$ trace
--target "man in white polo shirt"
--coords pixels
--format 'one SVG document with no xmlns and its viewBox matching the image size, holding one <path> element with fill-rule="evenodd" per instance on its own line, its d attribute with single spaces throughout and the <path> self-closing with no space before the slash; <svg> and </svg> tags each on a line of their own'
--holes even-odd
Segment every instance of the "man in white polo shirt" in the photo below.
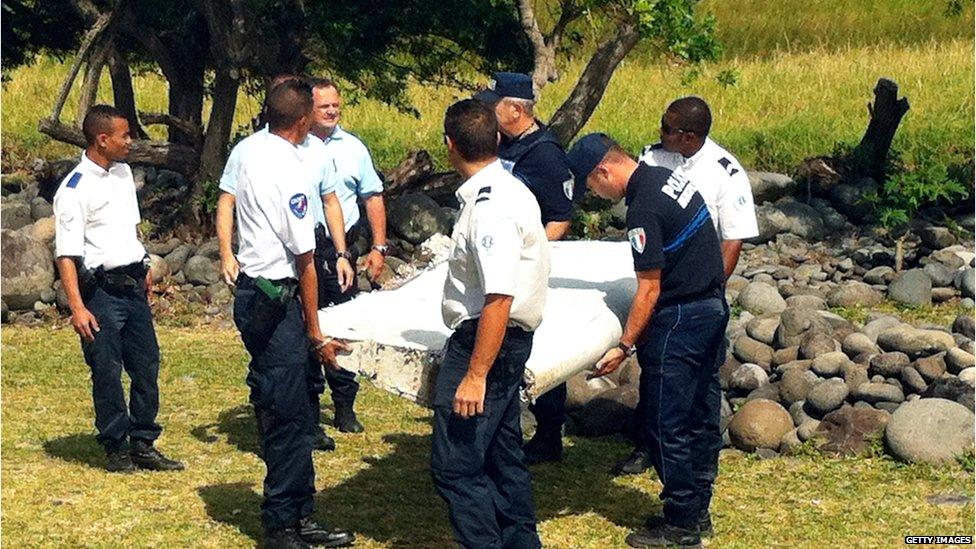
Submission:
<svg viewBox="0 0 976 549">
<path fill-rule="evenodd" d="M 431 460 L 431 470 L 437 491 L 448 504 L 450 521 L 457 540 L 464 547 L 515 547 L 529 549 L 541 547 L 537 532 L 530 473 L 523 460 L 519 392 L 535 329 L 541 323 L 550 269 L 548 243 L 538 204 L 527 187 L 503 167 L 497 156 L 499 136 L 495 113 L 480 101 L 468 99 L 448 107 L 443 128 L 450 162 L 465 179 L 456 193 L 462 208 L 452 234 L 453 246 L 449 259 L 442 304 L 444 323 L 453 330 L 436 380 Z"/>
</svg>

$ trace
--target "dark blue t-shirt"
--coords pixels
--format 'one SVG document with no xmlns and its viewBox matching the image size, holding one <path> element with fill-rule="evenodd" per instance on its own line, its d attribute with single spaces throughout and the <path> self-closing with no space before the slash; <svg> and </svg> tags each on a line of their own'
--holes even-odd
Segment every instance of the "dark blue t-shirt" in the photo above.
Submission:
<svg viewBox="0 0 976 549">
<path fill-rule="evenodd" d="M 499 156 L 504 162 L 510 165 L 513 173 L 524 182 L 536 198 L 540 208 L 543 225 L 552 221 L 569 221 L 576 188 L 572 174 L 569 169 L 564 150 L 549 129 L 540 124 L 540 129 L 517 140 L 504 139 L 500 145 Z"/>
<path fill-rule="evenodd" d="M 635 272 L 662 269 L 661 292 L 656 305 L 663 306 L 687 301 L 713 294 L 718 295 L 724 283 L 724 270 L 719 240 L 704 201 L 688 180 L 666 168 L 640 164 L 628 182 L 626 200 L 628 237 L 632 248 Z"/>
</svg>

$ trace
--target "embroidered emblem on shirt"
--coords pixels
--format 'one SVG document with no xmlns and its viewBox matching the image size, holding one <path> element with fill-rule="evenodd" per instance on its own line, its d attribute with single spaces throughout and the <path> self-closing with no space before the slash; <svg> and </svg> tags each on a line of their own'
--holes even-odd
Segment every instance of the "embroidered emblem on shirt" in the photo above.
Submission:
<svg viewBox="0 0 976 549">
<path fill-rule="evenodd" d="M 563 190 L 564 194 L 569 200 L 573 201 L 574 186 L 575 182 L 572 177 L 562 183 Z"/>
<path fill-rule="evenodd" d="M 74 219 L 73 215 L 69 213 L 64 213 L 59 216 L 59 222 L 64 229 L 70 229 L 70 225 Z"/>
<path fill-rule="evenodd" d="M 289 207 L 295 216 L 300 219 L 304 218 L 307 212 L 308 206 L 308 200 L 306 195 L 302 193 L 298 193 L 291 197 L 289 201 Z"/>
<path fill-rule="evenodd" d="M 732 167 L 730 159 L 724 158 L 719 159 L 718 162 L 728 173 L 731 177 L 740 171 L 736 168 Z"/>
<path fill-rule="evenodd" d="M 487 235 L 482 238 L 481 243 L 482 247 L 486 249 L 490 249 L 493 245 L 493 240 L 492 236 L 488 235 Z"/>
<path fill-rule="evenodd" d="M 628 231 L 628 238 L 632 246 L 638 254 L 643 253 L 646 245 L 646 235 L 644 230 L 641 226 Z"/>
<path fill-rule="evenodd" d="M 736 200 L 734 205 L 736 210 L 740 209 L 746 205 L 746 197 L 742 195 L 740 195 Z"/>
</svg>

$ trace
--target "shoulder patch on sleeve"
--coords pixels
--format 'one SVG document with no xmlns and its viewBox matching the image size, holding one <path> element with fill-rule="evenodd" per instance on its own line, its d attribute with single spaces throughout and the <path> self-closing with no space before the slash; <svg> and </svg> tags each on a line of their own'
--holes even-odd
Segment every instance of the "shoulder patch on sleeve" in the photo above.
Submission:
<svg viewBox="0 0 976 549">
<path fill-rule="evenodd" d="M 293 214 L 300 219 L 304 218 L 307 213 L 308 207 L 308 199 L 306 195 L 302 193 L 294 194 L 289 201 L 289 206 Z"/>
<path fill-rule="evenodd" d="M 628 231 L 628 239 L 634 249 L 638 254 L 642 254 L 646 245 L 646 233 L 642 227 L 637 227 Z"/>
<path fill-rule="evenodd" d="M 66 184 L 66 188 L 76 188 L 82 177 L 82 172 L 74 172 Z"/>
<path fill-rule="evenodd" d="M 727 158 L 723 157 L 718 160 L 718 163 L 728 172 L 729 176 L 732 176 L 739 172 L 738 168 L 733 167 L 731 161 Z"/>
</svg>

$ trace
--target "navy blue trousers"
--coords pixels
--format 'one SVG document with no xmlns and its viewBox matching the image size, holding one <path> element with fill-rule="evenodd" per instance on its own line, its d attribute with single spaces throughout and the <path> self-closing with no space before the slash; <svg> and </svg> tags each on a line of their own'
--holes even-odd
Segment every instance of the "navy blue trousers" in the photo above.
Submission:
<svg viewBox="0 0 976 549">
<path fill-rule="evenodd" d="M 501 350 L 488 375 L 483 415 L 465 420 L 453 413 L 453 401 L 458 386 L 467 372 L 474 344 L 477 319 L 462 324 L 448 340 L 445 357 L 437 376 L 434 404 L 434 426 L 432 439 L 431 470 L 436 489 L 449 506 L 449 516 L 457 541 L 465 548 L 508 548 L 531 549 L 541 547 L 537 531 L 530 473 L 524 463 L 520 417 L 519 389 L 522 382 L 525 364 L 531 351 L 533 334 L 517 328 L 508 328 Z"/>
<path fill-rule="evenodd" d="M 324 228 L 317 229 L 316 240 L 315 265 L 319 289 L 319 308 L 345 303 L 355 297 L 357 289 L 355 282 L 346 292 L 341 291 L 336 273 L 336 251 L 333 241 L 325 235 Z M 335 370 L 329 367 L 324 368 L 316 361 L 312 361 L 309 373 L 310 401 L 315 410 L 315 426 L 319 423 L 319 399 L 327 382 L 332 394 L 333 402 L 337 407 L 352 407 L 359 388 L 355 373 L 344 369 Z M 355 229 L 350 229 L 346 236 L 347 248 L 353 255 L 350 261 L 354 269 L 358 258 L 352 245 L 356 239 Z"/>
<path fill-rule="evenodd" d="M 544 433 L 551 436 L 560 437 L 563 426 L 566 420 L 566 412 L 567 386 L 565 382 L 551 389 L 537 398 L 535 402 L 529 405 L 529 409 L 535 416 L 537 423 L 537 433 Z"/>
<path fill-rule="evenodd" d="M 653 465 L 663 486 L 661 495 L 664 505 L 664 515 L 669 523 L 681 526 L 694 525 L 709 506 L 712 495 L 712 487 L 718 471 L 718 457 L 722 442 L 719 426 L 721 399 L 721 391 L 718 375 L 718 354 L 722 352 L 725 330 L 729 317 L 728 306 L 722 297 L 713 297 L 656 309 L 646 333 L 648 338 L 637 347 L 638 361 L 641 367 L 640 396 L 637 413 L 639 443 L 649 451 Z"/>
<path fill-rule="evenodd" d="M 98 442 L 110 451 L 120 449 L 128 443 L 129 437 L 151 442 L 157 439 L 163 429 L 155 422 L 159 407 L 158 377 L 159 367 L 159 350 L 148 300 L 144 289 L 110 290 L 98 287 L 85 300 L 85 307 L 95 316 L 100 328 L 94 335 L 94 341 L 81 343 L 85 359 L 91 370 L 92 388 Z M 124 369 L 131 381 L 129 400 L 127 407 L 121 375 Z"/>
<path fill-rule="evenodd" d="M 249 277 L 242 275 L 238 281 L 234 307 L 235 322 L 251 358 L 248 369 L 247 383 L 250 388 L 250 401 L 254 405 L 261 438 L 262 454 L 267 470 L 264 482 L 261 510 L 262 523 L 267 531 L 292 526 L 313 513 L 314 475 L 312 456 L 311 431 L 307 381 L 309 348 L 298 298 L 289 300 L 280 317 L 269 320 L 255 313 L 261 293 Z"/>
</svg>

